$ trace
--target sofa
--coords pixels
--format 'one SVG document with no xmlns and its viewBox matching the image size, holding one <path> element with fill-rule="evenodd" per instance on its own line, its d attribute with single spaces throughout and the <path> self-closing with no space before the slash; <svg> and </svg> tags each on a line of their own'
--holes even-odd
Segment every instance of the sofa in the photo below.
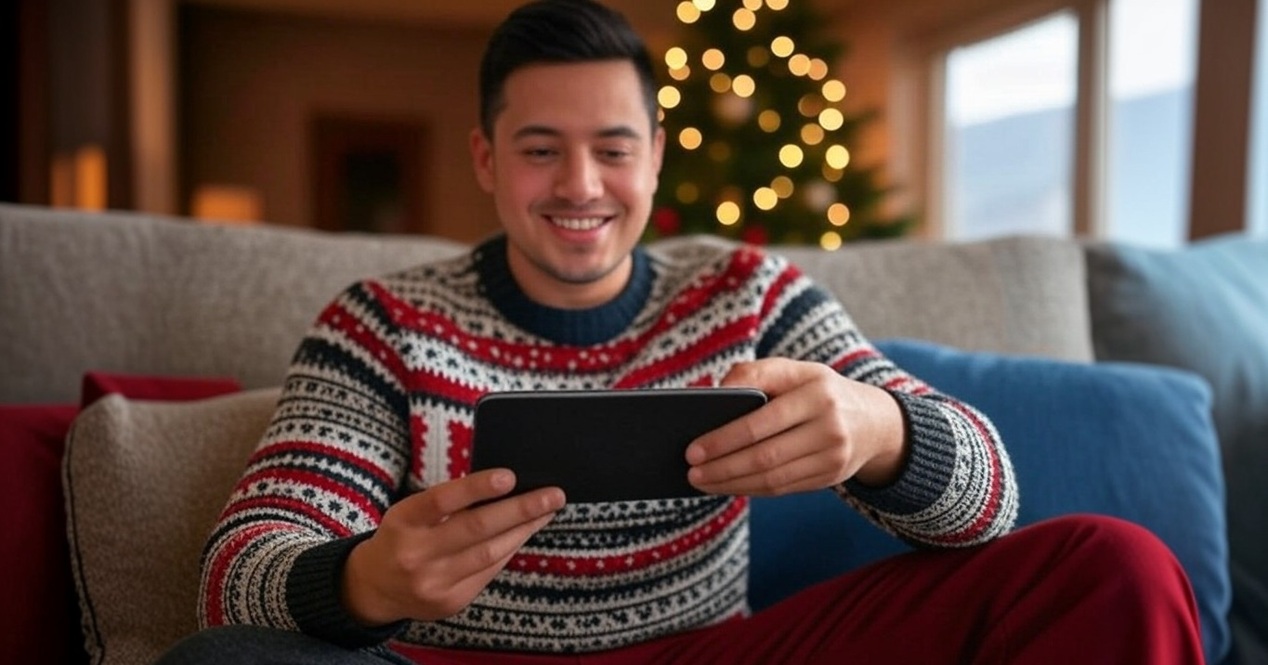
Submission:
<svg viewBox="0 0 1268 665">
<path fill-rule="evenodd" d="M 88 213 L 0 203 L 0 458 L 3 524 L 0 662 L 146 664 L 196 626 L 195 603 L 201 545 L 270 415 L 295 344 L 325 301 L 353 280 L 464 251 L 464 244 L 431 237 L 339 234 L 270 226 L 231 226 L 123 212 Z M 1268 663 L 1268 458 L 1268 241 L 1228 235 L 1172 251 L 1059 238 L 1021 236 L 959 243 L 906 239 L 850 244 L 833 253 L 804 247 L 773 247 L 837 295 L 862 329 L 885 353 L 941 390 L 971 402 L 991 416 L 1005 440 L 1022 489 L 1019 527 L 1055 515 L 1084 512 L 1110 514 L 1145 525 L 1169 545 L 1191 577 L 1210 663 Z M 861 520 L 826 492 L 752 501 L 750 604 L 758 610 L 819 579 L 907 549 L 906 545 Z"/>
</svg>

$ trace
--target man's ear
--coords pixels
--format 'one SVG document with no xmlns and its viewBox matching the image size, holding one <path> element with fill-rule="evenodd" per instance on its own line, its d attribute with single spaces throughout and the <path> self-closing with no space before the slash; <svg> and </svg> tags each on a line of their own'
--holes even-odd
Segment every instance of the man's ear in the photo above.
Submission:
<svg viewBox="0 0 1268 665">
<path fill-rule="evenodd" d="M 488 193 L 493 192 L 495 182 L 493 149 L 491 141 L 485 134 L 481 128 L 477 127 L 471 131 L 469 142 L 473 166 L 478 184 Z"/>
</svg>

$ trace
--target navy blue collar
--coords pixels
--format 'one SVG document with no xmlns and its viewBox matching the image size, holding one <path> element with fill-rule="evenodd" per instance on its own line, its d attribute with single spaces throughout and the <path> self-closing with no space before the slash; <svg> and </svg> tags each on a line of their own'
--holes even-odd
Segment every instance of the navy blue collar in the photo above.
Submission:
<svg viewBox="0 0 1268 665">
<path fill-rule="evenodd" d="M 479 277 L 481 290 L 500 313 L 510 322 L 535 335 L 561 345 L 588 346 L 612 340 L 628 329 L 647 301 L 652 287 L 652 272 L 646 252 L 638 245 L 632 252 L 633 264 L 630 279 L 620 293 L 610 301 L 595 307 L 583 309 L 563 309 L 540 304 L 530 299 L 522 290 L 510 271 L 507 256 L 507 240 L 505 235 L 498 235 L 473 249 L 474 264 Z"/>
</svg>

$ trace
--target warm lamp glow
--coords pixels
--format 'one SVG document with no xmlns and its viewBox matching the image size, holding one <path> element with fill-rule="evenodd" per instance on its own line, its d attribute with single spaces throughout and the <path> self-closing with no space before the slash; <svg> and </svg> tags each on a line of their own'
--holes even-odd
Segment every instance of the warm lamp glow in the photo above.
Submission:
<svg viewBox="0 0 1268 665">
<path fill-rule="evenodd" d="M 842 239 L 840 235 L 833 231 L 828 231 L 823 234 L 820 239 L 820 244 L 821 248 L 827 251 L 837 251 L 842 245 Z"/>
<path fill-rule="evenodd" d="M 756 86 L 754 79 L 750 76 L 746 74 L 742 74 L 734 78 L 732 84 L 732 88 L 736 95 L 746 98 L 754 94 Z"/>
<path fill-rule="evenodd" d="M 692 0 L 692 3 L 702 12 L 706 12 L 712 10 L 716 4 L 715 0 Z"/>
<path fill-rule="evenodd" d="M 198 219 L 232 223 L 249 223 L 261 221 L 263 215 L 262 197 L 256 188 L 242 186 L 218 184 L 206 184 L 195 188 L 191 205 L 191 215 Z"/>
<path fill-rule="evenodd" d="M 736 9 L 733 15 L 733 23 L 736 28 L 741 31 L 747 31 L 753 28 L 756 23 L 756 15 L 750 10 L 746 8 Z"/>
<path fill-rule="evenodd" d="M 59 153 L 53 156 L 50 167 L 50 202 L 55 207 L 77 208 L 82 210 L 101 211 L 107 207 L 108 187 L 108 165 L 105 151 L 101 146 L 94 144 L 87 144 L 78 148 L 73 154 Z"/>
<path fill-rule="evenodd" d="M 727 74 L 719 72 L 711 76 L 709 82 L 712 90 L 720 94 L 729 91 L 731 87 L 731 79 Z"/>
</svg>

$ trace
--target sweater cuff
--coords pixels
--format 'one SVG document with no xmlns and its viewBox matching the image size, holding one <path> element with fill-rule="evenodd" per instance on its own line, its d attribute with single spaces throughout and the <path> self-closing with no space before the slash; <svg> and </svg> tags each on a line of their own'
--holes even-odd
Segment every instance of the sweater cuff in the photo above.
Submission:
<svg viewBox="0 0 1268 665">
<path fill-rule="evenodd" d="M 344 566 L 353 548 L 374 533 L 368 532 L 353 537 L 336 540 L 310 548 L 297 557 L 287 577 L 286 596 L 289 610 L 302 632 L 346 648 L 360 648 L 379 644 L 391 638 L 403 628 L 407 622 L 402 621 L 380 627 L 367 627 L 359 623 L 346 611 L 341 601 L 341 588 Z"/>
<path fill-rule="evenodd" d="M 870 486 L 851 479 L 842 484 L 847 493 L 881 512 L 896 515 L 910 515 L 931 507 L 945 492 L 950 483 L 956 460 L 957 440 L 948 421 L 936 404 L 928 400 L 904 393 L 891 391 L 903 415 L 908 451 L 904 466 L 897 480 L 883 487 Z"/>
</svg>

